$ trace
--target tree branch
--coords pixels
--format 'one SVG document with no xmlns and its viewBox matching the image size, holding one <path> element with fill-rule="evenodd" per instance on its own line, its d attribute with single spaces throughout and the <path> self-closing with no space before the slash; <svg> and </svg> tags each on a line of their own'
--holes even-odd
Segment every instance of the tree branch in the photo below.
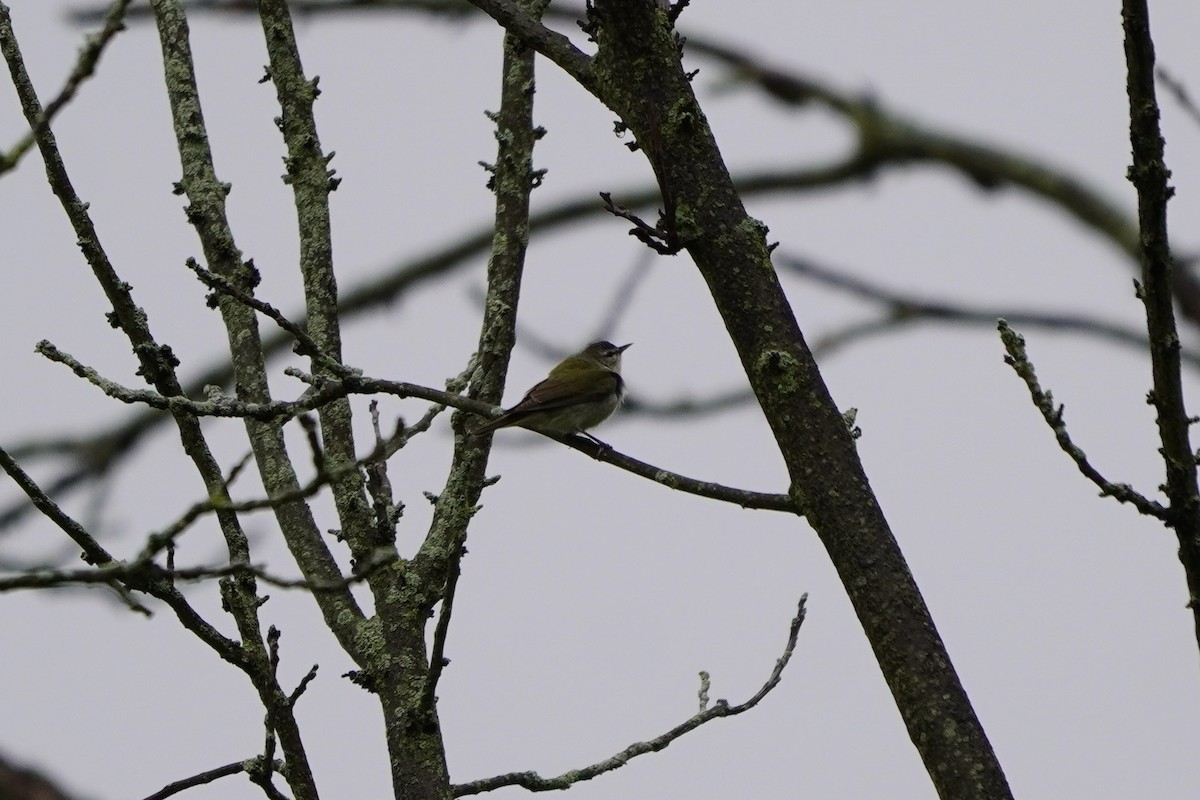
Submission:
<svg viewBox="0 0 1200 800">
<path fill-rule="evenodd" d="M 826 548 L 855 609 L 913 741 L 940 796 L 961 800 L 1012 797 L 1006 778 L 971 704 L 859 461 L 852 436 L 817 368 L 772 266 L 764 223 L 748 216 L 680 60 L 680 44 L 661 5 L 640 0 L 595 0 L 586 29 L 599 46 L 583 85 L 621 118 L 651 165 L 667 207 L 675 209 L 671 225 L 706 282 L 786 464 L 793 498 Z M 476 0 L 486 10 L 495 4 Z"/>
<path fill-rule="evenodd" d="M 266 420 L 295 417 L 333 399 L 353 394 L 388 394 L 403 398 L 420 398 L 487 417 L 494 413 L 495 408 L 487 403 L 454 393 L 417 385 L 349 374 L 341 379 L 316 380 L 314 392 L 294 402 L 247 403 L 229 398 L 203 402 L 178 397 L 166 398 L 149 391 L 129 389 L 102 378 L 93 370 L 48 343 L 41 343 L 38 350 L 52 359 L 67 365 L 111 396 L 128 403 L 142 403 L 158 408 L 184 411 L 195 416 L 239 417 Z M 600 449 L 583 438 L 555 439 L 594 458 L 673 489 L 750 508 L 755 508 L 798 513 L 794 501 L 786 494 L 770 494 L 737 489 L 695 479 L 645 463 L 610 449 Z M 296 485 L 271 497 L 299 499 L 308 496 L 308 490 Z M 225 504 L 214 508 L 240 508 L 236 503 L 221 501 Z"/>
<path fill-rule="evenodd" d="M 483 0 L 472 3 L 491 17 L 523 43 L 545 56 L 582 84 L 588 80 L 591 59 L 573 45 L 567 37 L 548 28 L 540 22 L 540 11 L 536 16 L 512 0 Z"/>
<path fill-rule="evenodd" d="M 507 786 L 519 786 L 533 792 L 567 789 L 578 783 L 622 767 L 637 756 L 660 751 L 684 735 L 712 720 L 741 714 L 757 705 L 780 682 L 782 674 L 795 649 L 800 628 L 805 618 L 807 594 L 801 597 L 798 610 L 790 625 L 787 643 L 770 676 L 754 696 L 739 705 L 730 706 L 726 700 L 719 700 L 711 707 L 707 706 L 708 675 L 702 672 L 701 709 L 697 714 L 663 734 L 648 741 L 633 744 L 611 757 L 600 762 L 550 778 L 543 778 L 535 772 L 512 773 L 453 786 L 452 793 L 455 798 L 483 793 Z"/>
<path fill-rule="evenodd" d="M 536 82 L 534 51 L 523 45 L 515 36 L 505 33 L 503 48 L 499 112 L 489 115 L 496 127 L 497 154 L 489 186 L 495 194 L 492 248 L 477 354 L 478 366 L 472 378 L 469 396 L 494 405 L 501 401 L 516 335 L 517 315 L 527 250 L 531 194 L 542 178 L 533 165 L 534 148 L 545 132 L 534 124 L 534 97 Z M 486 472 L 493 439 L 464 436 L 461 415 L 456 415 L 453 462 L 444 487 L 435 502 L 434 517 L 414 564 L 439 589 L 441 602 L 419 707 L 421 714 L 436 720 L 437 687 L 447 661 L 445 651 L 468 530 L 484 487 L 490 484 Z M 524 7 L 537 25 L 549 0 L 526 0 Z"/>
<path fill-rule="evenodd" d="M 38 135 L 49 126 L 58 113 L 73 99 L 84 82 L 93 76 L 104 51 L 117 34 L 125 29 L 125 15 L 131 0 L 114 0 L 103 16 L 104 25 L 100 31 L 87 37 L 74 66 L 58 95 L 48 103 L 39 117 L 31 123 L 31 130 L 6 153 L 0 151 L 0 176 L 16 167 L 20 160 L 34 145 Z M 0 3 L 0 27 L 9 30 L 0 36 L 11 36 L 11 21 L 7 7 Z"/>
<path fill-rule="evenodd" d="M 429 280 L 469 264 L 472 257 L 489 250 L 492 245 L 492 226 L 458 235 L 449 245 L 387 269 L 382 277 L 359 284 L 341 295 L 339 313 L 343 319 L 394 302 L 395 298 Z M 12 449 L 14 453 L 79 452 L 78 463 L 64 470 L 47 488 L 55 495 L 78 486 L 110 469 L 164 418 L 155 414 L 141 414 L 98 436 L 75 441 L 31 441 Z M 1077 178 L 1051 171 L 1044 180 L 1033 181 L 1027 188 L 1038 194 L 1040 186 L 1075 187 L 1064 195 L 1062 202 L 1079 204 L 1079 217 L 1130 255 L 1136 253 L 1136 229 L 1130 218 Z M 820 188 L 839 185 L 872 174 L 860 156 L 856 155 L 826 166 L 741 174 L 735 183 L 744 196 Z M 591 192 L 529 217 L 529 233 L 536 233 L 605 213 Z M 1007 182 L 1020 186 L 1024 176 L 1042 174 L 1013 153 L 992 162 L 978 161 L 971 169 L 978 171 L 992 169 L 988 183 Z M 232 384 L 231 368 L 226 361 L 207 368 L 187 389 L 185 393 L 193 396 L 207 386 Z M 614 192 L 627 207 L 646 208 L 662 201 L 658 189 L 629 187 Z M 635 396 L 626 405 L 626 413 L 675 413 L 694 410 L 697 404 L 687 401 L 662 405 L 642 401 Z M 1200 320 L 1200 291 L 1193 305 L 1186 271 L 1176 272 L 1176 291 L 1184 312 Z M 277 354 L 296 340 L 286 332 L 264 336 L 262 346 L 265 355 Z M 25 505 L 0 510 L 0 529 L 21 519 Z M 740 391 L 714 403 L 715 409 L 743 401 L 751 395 Z M 851 99 L 819 86 L 832 102 L 851 103 Z M 688 41 L 693 50 L 705 47 L 694 37 Z M 221 0 L 220 12 L 236 8 Z M 339 7 L 322 5 L 313 14 Z M 1195 316 L 1188 310 L 1195 304 Z"/>
<path fill-rule="evenodd" d="M 338 295 L 333 260 L 329 196 L 340 181 L 328 167 L 334 154 L 324 154 L 314 116 L 314 104 L 319 95 L 318 78 L 306 79 L 286 0 L 259 0 L 259 10 L 269 62 L 266 79 L 272 82 L 281 111 L 279 126 L 287 150 L 285 183 L 292 188 L 300 249 L 299 270 L 303 280 L 306 316 L 305 327 L 317 351 L 311 356 L 313 375 L 339 375 L 345 370 L 326 366 L 322 353 L 337 363 L 342 358 L 341 329 L 337 311 Z M 392 547 L 392 540 L 379 541 L 372 523 L 363 474 L 357 469 L 340 474 L 331 487 L 343 538 L 355 560 L 368 559 L 377 547 Z M 317 408 L 325 456 L 333 466 L 355 462 L 355 444 L 351 408 L 346 398 L 339 398 Z M 377 604 L 391 589 L 388 580 L 370 585 Z"/>
<path fill-rule="evenodd" d="M 225 637 L 197 613 L 169 581 L 159 578 L 145 580 L 129 581 L 126 586 L 118 586 L 115 578 L 99 582 L 110 583 L 128 604 L 146 615 L 151 612 L 130 596 L 131 589 L 143 591 L 163 601 L 174 611 L 182 624 L 226 660 L 244 670 L 247 666 L 244 652 L 237 643 Z M 84 558 L 101 569 L 112 568 L 122 565 L 108 554 L 81 525 L 58 507 L 1 447 L 0 464 L 29 497 L 33 504 L 84 550 Z"/>
<path fill-rule="evenodd" d="M 41 514 L 57 526 L 82 549 L 82 556 L 89 564 L 100 566 L 116 563 L 109 553 L 77 522 L 63 511 L 51 498 L 42 491 L 32 479 L 4 449 L 0 447 L 0 465 L 26 495 Z M 109 584 L 126 605 L 147 617 L 152 613 L 135 599 L 127 587 L 114 580 Z"/>
<path fill-rule="evenodd" d="M 245 772 L 249 773 L 256 769 L 255 763 L 259 761 L 257 757 L 246 761 L 230 763 L 168 784 L 162 789 L 148 796 L 143 800 L 163 800 L 187 789 L 210 783 L 221 778 Z"/>
<path fill-rule="evenodd" d="M 657 483 L 671 489 L 711 499 L 734 504 L 747 509 L 771 510 L 803 515 L 793 498 L 787 494 L 775 494 L 739 489 L 712 482 L 698 480 L 648 464 L 619 452 L 607 445 L 598 446 L 595 441 L 579 436 L 561 438 L 549 437 L 591 457 Z"/>
<path fill-rule="evenodd" d="M 218 565 L 177 568 L 163 568 L 157 564 L 139 559 L 131 562 L 111 562 L 96 568 L 65 570 L 31 570 L 18 575 L 0 578 L 0 592 L 79 585 L 111 584 L 117 581 L 138 586 L 156 581 L 177 582 L 194 582 L 239 576 L 251 576 L 280 589 L 297 589 L 315 593 L 337 592 L 365 580 L 379 568 L 394 563 L 396 559 L 386 554 L 380 554 L 372 561 L 359 565 L 354 574 L 335 581 L 321 582 L 281 577 L 272 573 L 263 565 L 235 562 Z"/>
<path fill-rule="evenodd" d="M 924 297 L 897 291 L 852 275 L 849 271 L 827 267 L 808 259 L 790 255 L 775 256 L 775 262 L 781 269 L 860 298 L 884 305 L 888 309 L 886 317 L 819 337 L 813 351 L 829 347 L 836 337 L 838 347 L 864 335 L 891 330 L 900 325 L 918 322 L 963 323 L 993 327 L 1001 317 L 1011 324 L 1084 334 L 1123 345 L 1145 353 L 1149 343 L 1144 332 L 1085 314 L 1043 312 L 1010 308 L 974 309 L 961 303 Z M 1200 369 L 1200 352 L 1182 349 L 1179 356 L 1190 366 Z"/>
<path fill-rule="evenodd" d="M 1064 406 L 1055 404 L 1051 393 L 1042 389 L 1038 381 L 1033 365 L 1027 357 L 1024 338 L 1014 331 L 1003 318 L 998 323 L 1001 339 L 1008 354 L 1004 359 L 1024 381 L 1030 393 L 1034 404 L 1054 433 L 1060 447 L 1075 463 L 1080 472 L 1101 490 L 1101 496 L 1111 496 L 1123 503 L 1130 503 L 1141 513 L 1165 521 L 1170 519 L 1170 511 L 1160 504 L 1143 496 L 1127 484 L 1110 482 L 1089 463 L 1083 450 L 1074 444 L 1067 431 L 1063 416 Z"/>
<path fill-rule="evenodd" d="M 1152 366 L 1153 388 L 1148 400 L 1154 405 L 1166 475 L 1165 492 L 1170 502 L 1170 521 L 1180 543 L 1179 556 L 1185 571 L 1196 640 L 1200 646 L 1200 488 L 1197 484 L 1197 465 L 1188 430 L 1193 421 L 1186 412 L 1180 367 L 1180 341 L 1175 321 L 1172 295 L 1173 265 L 1168 239 L 1167 204 L 1174 191 L 1169 185 L 1154 82 L 1154 51 L 1146 0 L 1124 0 L 1122 13 L 1124 32 L 1133 162 L 1127 177 L 1137 189 L 1141 275 L 1140 295 L 1145 308 Z"/>
</svg>

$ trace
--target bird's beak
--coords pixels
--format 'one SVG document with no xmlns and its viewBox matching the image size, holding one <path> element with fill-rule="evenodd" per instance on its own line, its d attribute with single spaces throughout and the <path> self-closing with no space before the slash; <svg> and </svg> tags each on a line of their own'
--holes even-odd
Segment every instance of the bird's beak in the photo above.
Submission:
<svg viewBox="0 0 1200 800">
<path fill-rule="evenodd" d="M 632 343 L 628 343 L 617 348 L 619 352 L 623 352 L 627 349 L 632 345 Z"/>
</svg>

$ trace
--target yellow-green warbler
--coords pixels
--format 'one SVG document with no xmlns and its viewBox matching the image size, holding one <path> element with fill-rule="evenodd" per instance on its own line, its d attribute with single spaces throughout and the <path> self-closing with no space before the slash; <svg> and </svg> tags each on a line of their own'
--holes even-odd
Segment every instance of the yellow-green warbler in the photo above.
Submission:
<svg viewBox="0 0 1200 800">
<path fill-rule="evenodd" d="M 481 424 L 472 431 L 472 435 L 480 435 L 502 427 L 517 426 L 556 436 L 582 433 L 604 421 L 618 408 L 625 394 L 625 385 L 620 373 L 622 354 L 631 344 L 617 346 L 607 341 L 596 341 L 578 353 L 568 357 L 551 370 L 548 376 L 529 390 L 520 402 L 504 411 L 502 415 Z"/>
</svg>

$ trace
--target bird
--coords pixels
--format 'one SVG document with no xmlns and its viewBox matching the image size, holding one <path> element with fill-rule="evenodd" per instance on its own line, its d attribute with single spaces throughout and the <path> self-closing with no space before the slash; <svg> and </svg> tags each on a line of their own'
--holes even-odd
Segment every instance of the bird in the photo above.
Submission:
<svg viewBox="0 0 1200 800">
<path fill-rule="evenodd" d="M 518 426 L 555 437 L 581 434 L 597 442 L 587 431 L 610 417 L 620 405 L 625 395 L 625 383 L 620 373 L 622 353 L 633 343 L 618 346 L 602 339 L 592 343 L 579 352 L 569 356 L 552 369 L 547 377 L 532 387 L 519 402 L 496 417 L 478 425 L 470 433 L 477 436 L 505 427 Z"/>
</svg>

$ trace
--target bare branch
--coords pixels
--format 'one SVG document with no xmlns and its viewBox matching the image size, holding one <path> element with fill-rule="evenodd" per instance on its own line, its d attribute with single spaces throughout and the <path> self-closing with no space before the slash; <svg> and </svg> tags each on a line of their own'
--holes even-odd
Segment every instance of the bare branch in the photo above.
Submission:
<svg viewBox="0 0 1200 800">
<path fill-rule="evenodd" d="M 493 406 L 464 396 L 413 384 L 349 375 L 344 378 L 321 381 L 313 393 L 295 402 L 248 403 L 224 398 L 217 402 L 199 402 L 180 397 L 167 398 L 145 390 L 132 390 L 101 378 L 92 370 L 44 341 L 39 347 L 39 351 L 56 361 L 67 365 L 111 396 L 126 402 L 139 402 L 158 408 L 184 410 L 196 416 L 246 417 L 263 420 L 294 416 L 317 407 L 333 398 L 354 394 L 388 394 L 429 400 L 484 416 L 494 413 Z M 568 440 L 564 443 L 595 458 L 673 489 L 737 504 L 743 507 L 795 512 L 795 505 L 787 495 L 775 495 L 730 488 L 715 483 L 696 480 L 646 463 L 610 450 L 597 451 L 593 444 Z"/>
<path fill-rule="evenodd" d="M 333 260 L 332 231 L 329 198 L 340 182 L 329 165 L 335 153 L 324 151 L 313 110 L 319 96 L 318 79 L 306 77 L 287 0 L 259 0 L 258 6 L 269 62 L 264 80 L 272 84 L 281 113 L 277 123 L 287 150 L 285 180 L 293 195 L 300 248 L 298 266 L 303 285 L 306 317 L 304 327 L 314 349 L 311 360 L 314 376 L 343 376 L 341 321 L 338 314 L 338 292 Z M 355 560 L 367 559 L 376 547 L 386 544 L 376 539 L 363 473 L 357 469 L 340 473 L 330 484 L 342 537 Z M 356 462 L 351 406 L 345 396 L 317 406 L 323 455 L 332 466 Z M 380 596 L 393 588 L 387 580 L 370 586 L 378 606 Z"/>
<path fill-rule="evenodd" d="M 115 563 L 110 554 L 76 521 L 64 512 L 32 479 L 4 449 L 0 447 L 0 465 L 28 497 L 32 503 L 42 514 L 56 525 L 81 548 L 83 557 L 90 565 L 105 565 Z M 149 617 L 151 612 L 135 599 L 129 589 L 115 580 L 108 583 L 128 607 Z"/>
<path fill-rule="evenodd" d="M 711 707 L 707 706 L 708 674 L 701 672 L 701 710 L 689 719 L 654 739 L 633 744 L 611 757 L 586 767 L 564 773 L 556 777 L 544 778 L 534 772 L 511 773 L 451 787 L 453 796 L 460 797 L 491 791 L 506 786 L 520 786 L 530 791 L 549 791 L 566 789 L 575 784 L 624 766 L 635 757 L 664 749 L 678 738 L 712 720 L 736 715 L 752 709 L 780 682 L 782 674 L 796 647 L 800 628 L 805 618 L 807 594 L 801 597 L 797 613 L 791 623 L 785 648 L 768 679 L 754 696 L 739 705 L 731 706 L 726 700 L 720 699 Z"/>
<path fill-rule="evenodd" d="M 166 396 L 152 391 L 132 389 L 103 378 L 94 370 L 43 339 L 36 347 L 36 351 L 51 360 L 64 365 L 111 397 L 127 404 L 141 404 L 156 409 L 184 413 L 196 417 L 248 418 L 264 422 L 295 417 L 352 394 L 386 393 L 400 397 L 425 399 L 483 414 L 489 413 L 492 407 L 455 394 L 413 384 L 364 378 L 350 372 L 341 378 L 315 378 L 295 370 L 287 370 L 288 374 L 305 377 L 316 387 L 295 401 L 248 402 L 226 397 L 205 401 L 196 401 L 183 396 Z"/>
<path fill-rule="evenodd" d="M 132 586 L 121 586 L 121 576 L 101 577 L 104 571 L 118 572 L 126 565 L 113 559 L 81 525 L 58 507 L 1 447 L 0 464 L 29 497 L 33 504 L 84 550 L 85 559 L 99 567 L 95 570 L 78 570 L 77 574 L 86 575 L 84 582 L 110 584 L 128 606 L 147 615 L 149 611 L 132 597 L 130 590 L 134 588 L 144 591 L 163 601 L 172 608 L 183 625 L 194 633 L 227 660 L 241 668 L 246 668 L 240 645 L 228 639 L 197 614 L 169 581 L 142 575 Z M 54 575 L 53 571 L 38 570 L 29 574 L 36 576 Z M 45 585 L 60 585 L 65 582 L 51 580 Z M 14 586 L 10 588 L 33 588 Z"/>
<path fill-rule="evenodd" d="M 533 162 L 536 143 L 545 133 L 534 123 L 535 54 L 519 37 L 505 33 L 501 69 L 500 111 L 489 115 L 496 125 L 497 156 L 489 185 L 495 193 L 492 254 L 488 266 L 488 284 L 480 330 L 477 363 L 469 389 L 470 397 L 496 404 L 502 399 L 516 334 L 517 319 L 528 241 L 531 195 L 542 179 Z M 491 450 L 491 437 L 457 436 L 451 468 L 435 506 L 429 531 L 414 561 L 414 568 L 436 588 L 441 605 L 417 710 L 425 719 L 436 720 L 437 686 L 447 661 L 445 652 L 469 526 L 484 488 L 489 484 L 487 465 Z M 537 26 L 549 0 L 522 0 L 521 13 L 527 13 Z M 454 419 L 456 430 L 462 432 L 461 421 Z M 425 600 L 432 610 L 432 597 Z"/>
<path fill-rule="evenodd" d="M 1170 502 L 1170 523 L 1180 544 L 1179 557 L 1186 575 L 1195 638 L 1200 646 L 1200 487 L 1197 482 L 1197 459 L 1190 442 L 1190 419 L 1185 406 L 1180 363 L 1180 339 L 1176 324 L 1172 288 L 1176 282 L 1175 275 L 1189 271 L 1175 269 L 1168 239 L 1167 206 L 1175 191 L 1169 184 L 1154 76 L 1155 55 L 1146 0 L 1124 0 L 1122 7 L 1132 154 L 1133 158 L 1127 176 L 1137 191 L 1141 280 L 1139 294 L 1144 304 L 1150 347 L 1153 387 L 1148 399 L 1154 407 L 1166 477 L 1164 490 Z"/>
<path fill-rule="evenodd" d="M 1012 183 L 1067 205 L 1071 212 L 1132 256 L 1136 249 L 1136 236 L 1130 217 L 1082 181 L 1006 151 L 993 148 L 994 158 L 975 161 L 971 174 L 988 175 L 987 184 Z M 454 237 L 450 244 L 384 271 L 382 277 L 355 286 L 341 296 L 338 310 L 343 319 L 394 301 L 396 297 L 429 280 L 469 264 L 472 257 L 488 251 L 492 243 L 491 225 Z M 158 415 L 143 413 L 111 432 L 77 441 L 28 442 L 23 449 L 79 453 L 79 463 L 64 470 L 48 487 L 54 494 L 76 487 L 108 470 L 163 419 Z M 857 154 L 831 165 L 741 174 L 735 182 L 744 197 L 826 187 L 861 179 L 873 166 Z M 845 113 L 870 102 L 849 97 L 820 84 L 760 66 L 747 73 L 758 78 L 770 90 L 801 103 L 801 97 L 814 97 Z M 586 194 L 529 217 L 530 234 L 605 213 L 592 194 Z M 633 396 L 626 406 L 629 413 L 676 413 L 710 406 L 705 402 L 652 403 Z M 643 208 L 662 202 L 658 188 L 630 187 L 615 192 L 625 206 Z M 193 395 L 207 385 L 228 385 L 232 379 L 227 361 L 208 368 L 185 392 Z M 738 66 L 735 52 L 692 36 L 688 47 Z M 1200 318 L 1200 300 L 1190 304 L 1187 273 L 1176 272 L 1176 291 L 1185 312 L 1193 319 Z M 285 333 L 263 338 L 263 354 L 276 354 L 295 340 Z M 376 2 L 327 4 L 324 0 L 311 8 L 313 13 L 380 6 Z M 739 391 L 712 402 L 717 410 L 740 402 L 750 395 Z M 21 518 L 23 505 L 0 512 L 0 528 Z M 189 4 L 197 8 L 226 12 L 239 7 L 222 0 L 212 4 Z M 426 4 L 397 2 L 387 7 L 427 8 Z M 1061 199 L 1047 190 L 1061 187 Z M 446 7 L 435 0 L 429 6 Z"/>
<path fill-rule="evenodd" d="M 626 207 L 615 204 L 609 192 L 600 192 L 605 210 L 617 217 L 630 222 L 634 226 L 627 233 L 636 238 L 658 255 L 676 255 L 683 249 L 684 245 L 673 225 L 673 217 L 667 217 L 655 226 L 651 226 Z"/>
<path fill-rule="evenodd" d="M 900 292 L 852 275 L 848 270 L 832 268 L 798 256 L 784 255 L 774 258 L 779 267 L 807 279 L 886 306 L 889 314 L 877 321 L 851 327 L 819 338 L 820 347 L 842 346 L 869 333 L 885 332 L 899 326 L 916 322 L 939 322 L 994 326 L 997 319 L 1002 318 L 1014 325 L 1080 333 L 1127 346 L 1145 354 L 1149 342 L 1144 332 L 1084 314 L 1042 312 L 1009 308 L 973 309 L 964 304 Z M 1190 366 L 1200 368 L 1200 352 L 1182 349 L 1180 355 Z"/>
<path fill-rule="evenodd" d="M 549 437 L 596 459 L 655 482 L 670 489 L 737 505 L 743 508 L 779 511 L 800 515 L 801 511 L 789 494 L 773 494 L 739 489 L 712 482 L 697 480 L 641 461 L 619 452 L 607 445 L 576 436 L 563 438 Z"/>
<path fill-rule="evenodd" d="M 268 317 L 296 340 L 296 353 L 311 357 L 320 365 L 335 374 L 345 374 L 348 370 L 341 362 L 321 350 L 319 346 L 302 327 L 290 321 L 280 312 L 268 303 L 264 302 L 241 290 L 228 280 L 203 268 L 193 259 L 188 259 L 186 266 L 193 271 L 204 284 L 215 291 L 228 296 Z"/>
<path fill-rule="evenodd" d="M 306 690 L 308 686 L 316 677 L 318 673 L 318 665 L 314 665 L 309 671 L 301 680 L 297 686 L 288 697 L 288 703 L 293 706 L 297 703 L 300 697 Z"/>
<path fill-rule="evenodd" d="M 57 526 L 81 548 L 84 560 L 93 565 L 100 565 L 115 563 L 111 555 L 76 521 L 68 515 L 48 496 L 4 449 L 0 447 L 0 465 L 26 495 L 38 511 Z"/>
<path fill-rule="evenodd" d="M 1080 472 L 1100 488 L 1102 496 L 1112 496 L 1120 502 L 1133 504 L 1140 513 L 1166 521 L 1170 519 L 1170 511 L 1159 503 L 1143 496 L 1127 484 L 1109 482 L 1088 461 L 1084 452 L 1073 443 L 1067 431 L 1063 416 L 1064 406 L 1056 406 L 1051 392 L 1041 389 L 1033 366 L 1027 357 L 1024 338 L 1014 331 L 1004 319 L 997 321 L 1001 338 L 1008 354 L 1004 359 L 1023 380 L 1029 390 L 1034 404 L 1054 433 L 1060 447 L 1076 464 Z"/>
<path fill-rule="evenodd" d="M 221 778 L 245 772 L 248 773 L 254 770 L 258 757 L 240 762 L 234 762 L 214 769 L 199 773 L 193 776 L 170 783 L 162 789 L 148 796 L 143 800 L 163 800 L 187 789 L 210 783 Z"/>
<path fill-rule="evenodd" d="M 100 31 L 87 37 L 79 53 L 76 63 L 58 95 L 46 105 L 39 117 L 31 125 L 31 130 L 6 153 L 0 151 L 0 176 L 15 168 L 21 159 L 34 145 L 37 137 L 42 131 L 46 130 L 57 115 L 74 97 L 84 82 L 93 76 L 104 50 L 117 34 L 125 29 L 125 15 L 131 0 L 114 0 L 102 17 L 105 24 Z M 11 24 L 6 8 L 0 7 L 0 25 L 10 28 Z"/>
<path fill-rule="evenodd" d="M 69 570 L 33 570 L 14 576 L 0 578 L 0 592 L 77 585 L 110 584 L 117 580 L 139 586 L 152 582 L 194 582 L 238 576 L 252 576 L 263 582 L 281 589 L 297 589 L 315 593 L 337 592 L 367 579 L 378 569 L 396 561 L 395 557 L 387 553 L 379 553 L 375 558 L 358 566 L 354 574 L 335 581 L 319 581 L 285 578 L 272 574 L 265 566 L 241 562 L 233 562 L 219 565 L 182 568 L 164 568 L 155 563 L 135 560 L 131 562 L 115 562 L 96 568 Z"/>
<path fill-rule="evenodd" d="M 590 57 L 575 47 L 567 37 L 544 26 L 539 20 L 540 14 L 536 17 L 512 0 L 472 0 L 474 5 L 500 23 L 508 33 L 513 35 L 524 44 L 544 55 L 586 87 L 589 80 Z"/>
</svg>

